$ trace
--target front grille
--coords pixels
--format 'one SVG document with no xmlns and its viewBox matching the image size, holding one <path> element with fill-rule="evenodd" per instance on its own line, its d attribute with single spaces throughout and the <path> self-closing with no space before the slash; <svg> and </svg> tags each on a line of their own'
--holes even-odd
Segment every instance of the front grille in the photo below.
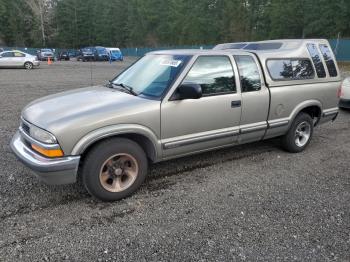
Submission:
<svg viewBox="0 0 350 262">
<path fill-rule="evenodd" d="M 30 132 L 30 128 L 29 125 L 22 121 L 21 124 L 21 126 L 24 132 L 26 132 L 29 136 Z"/>
</svg>

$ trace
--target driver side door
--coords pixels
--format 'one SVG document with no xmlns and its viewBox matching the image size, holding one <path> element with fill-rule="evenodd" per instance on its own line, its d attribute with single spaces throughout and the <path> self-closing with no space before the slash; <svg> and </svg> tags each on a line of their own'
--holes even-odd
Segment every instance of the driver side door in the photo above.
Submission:
<svg viewBox="0 0 350 262">
<path fill-rule="evenodd" d="M 221 147 L 233 144 L 237 141 L 241 114 L 241 94 L 237 83 L 238 77 L 237 69 L 229 56 L 223 55 L 216 55 L 214 56 L 198 56 L 185 76 L 178 86 L 182 83 L 191 83 L 200 85 L 202 90 L 202 97 L 198 99 L 175 100 L 173 99 L 176 89 L 171 96 L 166 97 L 161 104 L 161 139 L 164 159 L 193 153 Z"/>
</svg>

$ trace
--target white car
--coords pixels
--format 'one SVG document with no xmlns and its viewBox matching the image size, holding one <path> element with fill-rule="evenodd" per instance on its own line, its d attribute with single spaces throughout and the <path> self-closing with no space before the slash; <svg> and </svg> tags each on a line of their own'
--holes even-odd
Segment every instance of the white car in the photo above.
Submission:
<svg viewBox="0 0 350 262">
<path fill-rule="evenodd" d="M 344 108 L 346 108 L 350 109 L 350 77 L 346 77 L 348 78 L 345 78 L 340 89 L 339 96 L 340 100 L 339 103 L 339 107 Z"/>
<path fill-rule="evenodd" d="M 9 68 L 16 67 L 28 69 L 31 69 L 36 66 L 36 67 L 40 65 L 40 63 L 37 58 L 37 57 L 20 51 L 14 50 L 10 51 L 5 51 L 0 53 L 0 67 L 4 67 Z"/>
</svg>

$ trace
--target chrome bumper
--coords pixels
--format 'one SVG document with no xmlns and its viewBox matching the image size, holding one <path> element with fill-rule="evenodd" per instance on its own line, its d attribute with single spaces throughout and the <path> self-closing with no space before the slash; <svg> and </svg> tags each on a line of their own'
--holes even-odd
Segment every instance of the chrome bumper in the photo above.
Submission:
<svg viewBox="0 0 350 262">
<path fill-rule="evenodd" d="M 68 184 L 76 182 L 77 174 L 80 158 L 80 156 L 71 156 L 59 158 L 47 158 L 40 155 L 26 145 L 22 139 L 20 134 L 21 133 L 17 132 L 12 139 L 10 146 L 13 151 L 19 160 L 35 172 L 38 178 L 47 184 L 53 185 Z"/>
</svg>

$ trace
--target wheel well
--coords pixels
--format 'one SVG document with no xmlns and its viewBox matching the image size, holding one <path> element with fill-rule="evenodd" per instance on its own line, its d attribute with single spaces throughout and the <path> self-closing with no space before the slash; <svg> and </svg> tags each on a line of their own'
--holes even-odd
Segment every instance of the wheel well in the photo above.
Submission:
<svg viewBox="0 0 350 262">
<path fill-rule="evenodd" d="M 315 126 L 316 126 L 319 121 L 321 117 L 321 108 L 317 106 L 311 106 L 307 107 L 300 111 L 301 112 L 308 114 L 315 120 L 316 117 Z"/>
<path fill-rule="evenodd" d="M 148 159 L 153 162 L 156 160 L 156 155 L 157 155 L 155 147 L 151 140 L 145 136 L 139 134 L 135 134 L 131 133 L 132 134 L 123 134 L 112 136 L 107 137 L 96 141 L 88 146 L 82 153 L 82 157 L 84 158 L 91 149 L 96 145 L 101 142 L 112 138 L 116 138 L 116 137 L 129 139 L 137 143 L 144 151 L 145 152 Z"/>
</svg>

